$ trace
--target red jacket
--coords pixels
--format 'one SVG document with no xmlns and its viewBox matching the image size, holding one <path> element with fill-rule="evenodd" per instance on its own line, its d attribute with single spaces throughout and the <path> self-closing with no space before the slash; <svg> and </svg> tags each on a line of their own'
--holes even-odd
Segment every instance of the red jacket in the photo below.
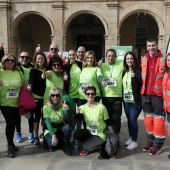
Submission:
<svg viewBox="0 0 170 170">
<path fill-rule="evenodd" d="M 162 85 L 162 80 L 165 73 L 165 55 L 164 57 L 160 51 L 158 58 L 156 62 L 155 71 L 155 79 L 154 84 L 153 88 L 154 87 L 153 91 L 155 95 L 160 96 L 164 95 L 163 94 Z M 147 57 L 145 56 L 143 56 L 141 60 L 142 76 L 142 83 L 141 94 L 145 94 L 146 83 L 147 69 Z"/>
</svg>

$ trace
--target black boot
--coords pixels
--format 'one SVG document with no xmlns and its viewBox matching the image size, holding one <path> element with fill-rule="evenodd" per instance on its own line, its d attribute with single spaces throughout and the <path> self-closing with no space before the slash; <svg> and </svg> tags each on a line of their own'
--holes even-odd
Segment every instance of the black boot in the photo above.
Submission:
<svg viewBox="0 0 170 170">
<path fill-rule="evenodd" d="M 12 147 L 8 147 L 8 154 L 6 155 L 10 158 L 13 158 L 15 156 L 14 152 L 14 148 L 11 146 Z"/>
<path fill-rule="evenodd" d="M 72 156 L 72 152 L 70 146 L 68 145 L 66 145 L 64 149 L 65 154 L 69 156 Z"/>
</svg>

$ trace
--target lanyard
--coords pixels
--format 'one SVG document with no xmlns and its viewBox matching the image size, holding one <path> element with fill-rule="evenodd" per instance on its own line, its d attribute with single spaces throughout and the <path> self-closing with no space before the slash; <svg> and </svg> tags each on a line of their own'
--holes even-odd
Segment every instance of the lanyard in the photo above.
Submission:
<svg viewBox="0 0 170 170">
<path fill-rule="evenodd" d="M 129 83 L 127 83 L 129 78 L 131 78 L 131 72 L 130 71 L 125 73 L 126 77 L 124 88 L 124 89 L 128 89 L 128 84 Z M 130 84 L 129 84 L 130 87 L 132 85 Z"/>
<path fill-rule="evenodd" d="M 114 69 L 114 65 L 109 65 L 108 63 L 108 66 L 110 74 L 110 78 L 112 78 L 112 74 Z"/>
</svg>

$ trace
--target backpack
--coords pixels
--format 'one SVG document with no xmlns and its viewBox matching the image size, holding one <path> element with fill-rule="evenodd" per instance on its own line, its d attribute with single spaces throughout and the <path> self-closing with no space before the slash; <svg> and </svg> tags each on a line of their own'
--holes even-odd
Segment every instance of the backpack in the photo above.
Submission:
<svg viewBox="0 0 170 170">
<path fill-rule="evenodd" d="M 117 153 L 118 147 L 118 142 L 119 138 L 114 129 L 112 126 L 107 126 L 104 131 L 104 132 L 106 136 L 106 143 L 105 150 L 108 154 L 109 155 L 111 156 Z"/>
</svg>

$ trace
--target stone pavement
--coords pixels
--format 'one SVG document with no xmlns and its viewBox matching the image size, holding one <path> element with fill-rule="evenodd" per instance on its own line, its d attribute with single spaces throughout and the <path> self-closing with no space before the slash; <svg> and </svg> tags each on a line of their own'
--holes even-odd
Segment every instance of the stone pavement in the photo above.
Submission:
<svg viewBox="0 0 170 170">
<path fill-rule="evenodd" d="M 120 139 L 122 143 L 122 145 L 119 149 L 118 153 L 115 157 L 108 160 L 98 160 L 98 153 L 93 153 L 89 155 L 85 156 L 79 156 L 78 152 L 71 156 L 66 156 L 61 149 L 54 152 L 49 152 L 42 148 L 38 148 L 34 147 L 34 145 L 29 143 L 27 138 L 28 134 L 28 124 L 26 118 L 22 116 L 22 132 L 24 141 L 21 143 L 16 143 L 16 146 L 18 146 L 19 150 L 16 154 L 16 158 L 8 158 L 7 155 L 6 141 L 5 132 L 5 122 L 3 117 L 0 112 L 0 170 L 32 170 L 36 169 L 45 170 L 51 170 L 55 169 L 62 170 L 80 170 L 78 169 L 85 170 L 110 170 L 114 169 L 119 170 L 147 170 L 151 169 L 158 170 L 170 170 L 170 161 L 167 157 L 170 152 L 170 139 L 167 139 L 160 155 L 156 156 L 149 156 L 149 154 L 142 151 L 143 146 L 146 144 L 145 130 L 143 124 L 143 115 L 142 112 L 138 120 L 139 126 L 139 134 L 138 139 L 139 147 L 133 151 L 127 151 L 123 143 L 128 139 L 127 120 L 123 112 L 122 119 L 122 127 L 120 135 Z"/>
</svg>

